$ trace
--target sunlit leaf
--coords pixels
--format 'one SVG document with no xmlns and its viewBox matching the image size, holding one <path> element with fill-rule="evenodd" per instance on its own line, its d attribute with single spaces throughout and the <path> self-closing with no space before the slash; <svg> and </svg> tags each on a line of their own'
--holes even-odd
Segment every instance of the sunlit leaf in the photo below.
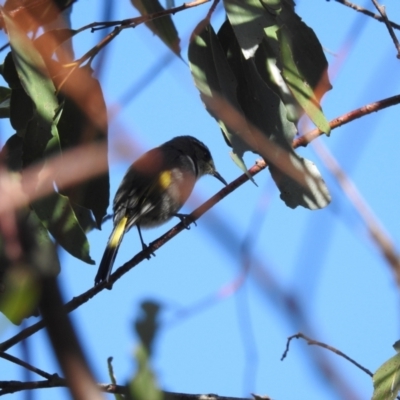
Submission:
<svg viewBox="0 0 400 400">
<path fill-rule="evenodd" d="M 293 56 L 288 31 L 286 27 L 282 27 L 277 31 L 280 48 L 280 63 L 282 75 L 285 81 L 288 85 L 292 93 L 303 109 L 309 117 L 320 130 L 328 134 L 330 131 L 329 123 L 324 115 L 320 106 L 318 100 L 314 94 L 313 88 L 308 84 L 300 70 L 298 68 Z"/>
<path fill-rule="evenodd" d="M 258 47 L 265 35 L 264 29 L 267 27 L 274 26 L 275 22 L 274 16 L 270 13 L 268 13 L 259 0 L 224 0 L 225 9 L 229 20 L 234 30 L 238 42 L 246 59 L 253 57 Z"/>
<path fill-rule="evenodd" d="M 255 58 L 258 71 L 264 80 L 279 96 L 286 106 L 289 120 L 296 124 L 304 111 L 324 131 L 329 132 L 326 119 L 322 113 L 319 102 L 324 93 L 331 88 L 327 73 L 327 63 L 321 46 L 314 32 L 301 19 L 295 12 L 292 1 L 270 0 L 225 0 L 224 5 L 245 59 Z M 280 47 L 278 41 L 278 33 L 280 29 L 284 29 L 288 36 L 289 52 L 286 47 L 283 55 Z M 308 87 L 306 95 L 302 95 L 304 87 L 298 88 L 297 82 L 291 83 L 294 75 L 302 79 L 303 86 Z M 293 62 L 296 67 L 295 71 L 290 74 Z M 310 104 L 310 98 L 314 99 L 314 103 Z M 283 56 L 286 64 L 282 64 Z M 316 104 L 316 111 L 312 104 Z M 291 59 L 292 64 L 288 64 Z"/>
<path fill-rule="evenodd" d="M 373 395 L 372 400 L 394 400 L 396 397 L 400 389 L 400 355 L 399 353 L 394 356 L 388 360 L 382 365 L 378 369 L 373 376 L 374 391 Z"/>
</svg>

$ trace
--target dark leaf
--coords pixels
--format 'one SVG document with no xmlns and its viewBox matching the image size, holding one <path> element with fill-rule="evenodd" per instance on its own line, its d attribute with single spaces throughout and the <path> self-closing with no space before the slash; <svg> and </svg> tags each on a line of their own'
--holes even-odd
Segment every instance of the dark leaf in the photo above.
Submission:
<svg viewBox="0 0 400 400">
<path fill-rule="evenodd" d="M 288 120 L 286 108 L 279 96 L 267 85 L 258 72 L 253 57 L 246 58 L 228 20 L 223 25 L 217 38 L 209 25 L 200 24 L 195 30 L 189 49 L 189 57 L 192 74 L 208 111 L 217 119 L 228 141 L 234 149 L 233 155 L 240 159 L 244 151 L 251 150 L 261 155 L 269 164 L 272 175 L 281 192 L 281 196 L 288 206 L 293 207 L 300 205 L 313 209 L 326 206 L 330 200 L 329 194 L 321 177 L 313 164 L 297 156 L 290 145 L 297 131 L 296 126 Z"/>
<path fill-rule="evenodd" d="M 2 69 L 2 73 L 3 77 L 8 84 L 11 89 L 16 88 L 20 88 L 21 84 L 20 79 L 17 72 L 11 51 L 6 55 Z"/>
<path fill-rule="evenodd" d="M 146 24 L 150 30 L 162 40 L 173 52 L 179 56 L 181 51 L 180 46 L 180 41 L 178 33 L 172 20 L 171 16 L 167 15 L 160 18 L 157 18 L 146 22 Z M 131 0 L 132 5 L 139 11 L 141 15 L 145 15 L 154 13 L 164 11 L 164 9 L 158 0 Z"/>
<path fill-rule="evenodd" d="M 4 162 L 8 170 L 16 172 L 20 172 L 22 168 L 22 156 L 23 138 L 17 134 L 13 134 L 6 142 L 2 149 L 0 153 L 0 158 L 2 162 Z"/>
<path fill-rule="evenodd" d="M 72 255 L 81 260 L 90 264 L 94 264 L 94 261 L 90 258 L 89 251 L 89 244 L 82 228 L 79 224 L 73 209 L 67 197 L 55 192 L 52 194 L 32 203 L 32 207 L 43 224 L 48 230 L 57 242 L 67 251 Z"/>
<path fill-rule="evenodd" d="M 24 130 L 27 126 L 30 120 L 34 117 L 35 109 L 34 104 L 31 99 L 26 93 L 24 89 L 21 87 L 12 89 L 11 95 L 9 103 L 10 111 L 10 122 L 12 127 L 17 131 Z"/>
<path fill-rule="evenodd" d="M 24 90 L 34 103 L 35 109 L 35 114 L 28 124 L 25 135 L 25 140 L 23 152 L 23 163 L 24 167 L 29 165 L 42 159 L 45 149 L 50 147 L 59 151 L 58 134 L 57 130 L 53 126 L 53 122 L 58 105 L 57 99 L 55 95 L 55 87 L 48 75 L 47 69 L 42 57 L 25 34 L 19 28 L 10 17 L 3 13 L 3 17 L 6 24 L 12 51 L 12 55 L 20 82 Z M 22 123 L 17 126 L 23 126 Z"/>
<path fill-rule="evenodd" d="M 102 142 L 107 143 L 107 111 L 102 90 L 99 81 L 92 76 L 92 69 L 85 67 L 75 71 L 66 82 L 63 87 L 63 110 L 57 126 L 59 131 L 61 147 L 64 150 L 71 149 L 77 146 Z M 109 202 L 109 174 L 106 172 L 94 178 L 63 191 L 63 193 L 70 198 L 71 202 L 79 205 L 91 211 L 95 218 L 98 227 L 100 227 L 103 219 L 106 214 Z"/>
<path fill-rule="evenodd" d="M 0 86 L 0 118 L 10 118 L 10 105 L 11 91 L 9 88 Z"/>
<path fill-rule="evenodd" d="M 322 113 L 319 102 L 324 93 L 331 88 L 327 73 L 327 63 L 321 46 L 314 32 L 301 19 L 294 11 L 293 2 L 280 0 L 265 0 L 261 2 L 257 0 L 225 0 L 224 5 L 245 59 L 255 57 L 258 71 L 263 79 L 279 96 L 286 106 L 289 120 L 296 123 L 305 111 L 314 123 L 324 131 L 329 132 L 328 122 Z M 285 47 L 285 53 L 280 52 L 283 46 L 279 46 L 277 33 L 282 28 L 288 33 L 286 42 L 290 48 Z M 292 82 L 294 74 L 299 78 L 297 84 Z M 277 71 L 277 61 L 281 61 L 280 67 L 281 71 Z M 293 64 L 297 69 L 291 74 L 287 72 L 293 70 Z M 298 89 L 298 84 L 302 80 L 303 87 Z M 281 64 L 284 56 L 285 65 Z M 290 87 L 291 93 L 287 93 Z M 317 106 L 317 112 L 313 105 Z M 309 88 L 305 94 L 306 87 Z"/>
<path fill-rule="evenodd" d="M 233 148 L 232 157 L 236 164 L 247 174 L 247 169 L 242 158 L 243 154 L 249 150 L 253 150 L 256 146 L 250 130 L 246 123 L 238 125 L 232 122 L 223 120 L 216 112 L 216 108 L 219 108 L 220 112 L 225 108 L 229 114 L 229 106 L 234 109 L 242 116 L 243 112 L 237 99 L 237 80 L 230 67 L 223 50 L 215 34 L 211 25 L 205 24 L 203 20 L 194 30 L 188 52 L 189 63 L 192 75 L 196 86 L 200 92 L 200 96 L 208 111 L 217 121 L 227 142 Z"/>
<path fill-rule="evenodd" d="M 29 122 L 25 131 L 22 153 L 23 168 L 43 160 L 55 153 L 61 155 L 60 139 L 56 125 L 60 114 L 58 101 L 55 95 L 55 87 L 50 77 L 45 63 L 41 55 L 29 39 L 7 15 L 3 13 L 3 17 L 6 24 L 17 72 L 22 86 L 35 105 L 35 115 Z M 67 197 L 55 193 L 35 201 L 32 206 L 40 220 L 62 247 L 76 257 L 88 263 L 93 263 L 89 255 L 89 244 L 82 228 L 79 223 Z M 37 180 L 37 185 L 41 184 L 51 186 L 52 182 L 45 181 L 43 177 L 41 181 Z"/>
</svg>

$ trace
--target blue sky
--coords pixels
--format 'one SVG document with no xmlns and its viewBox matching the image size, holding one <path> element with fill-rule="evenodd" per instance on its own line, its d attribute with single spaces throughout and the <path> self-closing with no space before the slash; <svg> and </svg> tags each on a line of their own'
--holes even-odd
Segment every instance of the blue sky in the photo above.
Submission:
<svg viewBox="0 0 400 400">
<path fill-rule="evenodd" d="M 372 395 L 372 383 L 367 375 L 343 359 L 322 349 L 307 346 L 304 341 L 294 341 L 286 360 L 280 361 L 288 336 L 300 331 L 341 350 L 372 371 L 395 353 L 391 346 L 399 337 L 398 308 L 398 290 L 393 274 L 369 235 L 364 222 L 316 151 L 310 146 L 298 152 L 318 164 L 334 198 L 330 206 L 320 211 L 286 209 L 266 170 L 256 177 L 257 187 L 248 182 L 217 205 L 191 229 L 183 232 L 158 251 L 156 256 L 136 267 L 115 284 L 112 291 L 104 291 L 71 314 L 97 380 L 108 383 L 106 358 L 113 356 L 117 381 L 125 384 L 135 369 L 132 355 L 137 342 L 133 326 L 143 300 L 151 299 L 162 303 L 160 332 L 156 343 L 154 365 L 161 386 L 167 390 L 188 393 L 216 393 L 222 396 L 249 396 L 250 392 L 268 395 L 275 399 L 343 399 L 335 389 L 341 385 L 333 378 L 326 379 L 315 361 L 321 358 L 331 364 L 359 399 Z M 241 173 L 231 160 L 217 125 L 204 109 L 194 85 L 187 65 L 176 57 L 169 57 L 169 50 L 144 26 L 125 31 L 109 46 L 103 59 L 101 81 L 111 118 L 109 128 L 111 191 L 113 195 L 128 166 L 140 153 L 177 135 L 188 134 L 198 137 L 209 146 L 219 171 L 229 183 Z M 399 65 L 394 46 L 384 25 L 335 2 L 297 0 L 297 12 L 316 33 L 326 51 L 333 88 L 323 99 L 323 109 L 329 120 L 361 106 L 399 93 L 400 81 L 396 76 Z M 399 217 L 400 190 L 398 137 L 400 132 L 398 107 L 392 107 L 353 122 L 333 131 L 330 138 L 318 139 L 332 154 L 356 187 L 395 244 L 400 240 Z M 66 301 L 91 287 L 97 269 L 61 253 L 62 271 L 60 279 Z M 43 331 L 28 340 L 33 364 L 51 373 L 59 371 Z M 176 14 L 173 18 L 182 39 L 182 55 L 185 60 L 190 32 L 206 14 L 210 3 L 200 7 Z M 80 0 L 73 6 L 72 23 L 74 29 L 102 18 L 102 1 Z M 184 211 L 190 211 L 221 188 L 221 182 L 206 176 L 198 184 Z M 141 249 L 136 230 L 125 236 L 114 267 L 119 266 Z M 243 271 L 243 245 L 247 239 L 252 262 L 244 285 L 231 296 L 223 292 Z M 105 223 L 102 231 L 89 233 L 92 257 L 99 262 L 111 228 L 111 221 Z M 85 32 L 73 42 L 78 56 L 100 41 L 100 33 Z M 113 20 L 137 15 L 129 1 L 115 2 Z M 2 380 L 24 378 L 21 369 L 1 360 Z M 66 390 L 53 389 L 34 392 L 37 399 L 68 398 Z M 144 231 L 145 242 L 152 241 L 174 225 L 173 221 L 160 228 Z M 396 0 L 386 0 L 389 18 L 400 22 L 400 10 Z M 0 341 L 5 340 L 19 330 L 1 319 Z M 290 312 L 287 299 L 294 300 L 305 314 L 301 320 Z M 221 25 L 224 16 L 220 5 L 212 20 L 215 29 Z M 1 142 L 5 141 L 10 130 L 6 123 L 1 124 Z M 250 167 L 258 157 L 246 153 L 245 160 Z M 19 357 L 22 347 L 18 345 L 9 352 Z M 132 87 L 136 94 L 130 101 L 125 100 Z"/>
</svg>

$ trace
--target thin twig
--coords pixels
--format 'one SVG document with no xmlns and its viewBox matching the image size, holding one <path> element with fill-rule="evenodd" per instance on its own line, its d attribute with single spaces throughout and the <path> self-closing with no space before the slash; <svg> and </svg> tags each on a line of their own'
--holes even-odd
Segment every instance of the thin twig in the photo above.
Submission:
<svg viewBox="0 0 400 400">
<path fill-rule="evenodd" d="M 334 119 L 329 123 L 331 129 L 334 129 L 369 114 L 400 103 L 400 95 L 396 95 L 379 101 L 368 104 L 362 107 L 345 114 Z M 305 147 L 313 140 L 319 136 L 323 134 L 323 132 L 317 128 L 292 141 L 293 143 L 293 148 L 301 147 Z"/>
<path fill-rule="evenodd" d="M 7 394 L 28 390 L 61 387 L 68 387 L 66 380 L 61 378 L 50 381 L 31 381 L 27 382 L 19 381 L 0 381 L 0 396 Z M 247 398 L 243 398 L 219 396 L 214 394 L 191 394 L 162 391 L 164 400 L 252 400 Z M 98 384 L 97 386 L 102 392 L 114 394 L 127 394 L 127 387 L 122 385 L 108 384 Z"/>
<path fill-rule="evenodd" d="M 31 365 L 20 359 L 4 352 L 0 352 L 0 357 L 20 366 L 39 375 L 46 379 L 51 380 L 55 378 L 59 378 L 58 374 L 51 374 Z"/>
<path fill-rule="evenodd" d="M 295 338 L 297 339 L 301 338 L 307 341 L 307 345 L 314 345 L 322 347 L 344 358 L 350 362 L 370 376 L 372 377 L 373 373 L 369 370 L 351 358 L 341 351 L 331 346 L 321 342 L 312 339 L 300 332 L 296 334 L 289 337 L 287 341 L 286 348 L 281 358 L 281 362 L 285 359 L 289 351 L 290 342 Z"/>
<path fill-rule="evenodd" d="M 78 33 L 88 29 L 94 31 L 111 27 L 115 27 L 113 31 L 106 36 L 96 45 L 77 60 L 71 63 L 64 65 L 65 68 L 70 68 L 69 72 L 59 85 L 57 91 L 59 92 L 72 73 L 80 66 L 87 61 L 90 63 L 99 52 L 114 39 L 118 36 L 121 31 L 128 28 L 134 28 L 143 23 L 172 14 L 207 3 L 211 0 L 196 0 L 189 3 L 184 3 L 183 5 L 168 9 L 145 15 L 128 19 L 115 21 L 95 22 L 84 26 L 77 30 Z"/>
<path fill-rule="evenodd" d="M 346 0 L 334 0 L 337 2 L 357 11 L 361 13 L 377 20 L 380 22 L 385 22 L 383 18 L 379 15 L 372 12 L 362 7 L 352 3 Z M 400 30 L 400 25 L 392 21 L 388 21 L 394 29 Z"/>
<path fill-rule="evenodd" d="M 208 21 L 210 21 L 211 17 L 215 10 L 220 0 L 214 0 L 213 3 L 210 8 L 207 14 L 206 19 L 208 19 Z"/>
<path fill-rule="evenodd" d="M 397 51 L 397 58 L 400 59 L 400 44 L 395 34 L 392 26 L 387 16 L 385 6 L 381 6 L 377 1 L 378 0 L 372 0 L 373 3 L 379 12 L 387 28 L 395 46 Z"/>
<path fill-rule="evenodd" d="M 26 382 L 20 381 L 0 381 L 0 396 L 8 394 L 22 391 L 27 390 L 39 389 L 61 387 L 68 387 L 66 379 L 62 378 L 55 374 L 51 379 L 39 381 L 30 381 Z M 109 384 L 97 384 L 98 389 L 104 392 L 116 394 L 126 394 L 126 387 L 121 385 Z"/>
<path fill-rule="evenodd" d="M 195 1 L 183 4 L 183 5 L 172 8 L 167 9 L 153 13 L 137 17 L 120 20 L 113 21 L 95 22 L 88 24 L 78 29 L 77 32 L 79 33 L 85 30 L 91 29 L 93 31 L 97 30 L 104 29 L 116 26 L 125 26 L 134 27 L 144 22 L 147 22 L 154 19 L 173 14 L 191 8 L 204 4 L 211 0 L 195 0 Z"/>
</svg>

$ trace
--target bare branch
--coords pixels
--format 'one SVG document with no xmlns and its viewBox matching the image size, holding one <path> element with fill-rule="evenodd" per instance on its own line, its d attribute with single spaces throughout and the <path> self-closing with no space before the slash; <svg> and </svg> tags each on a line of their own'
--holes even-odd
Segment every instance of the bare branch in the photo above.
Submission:
<svg viewBox="0 0 400 400">
<path fill-rule="evenodd" d="M 0 381 L 0 396 L 7 394 L 28 390 L 49 388 L 62 387 L 67 387 L 67 383 L 65 379 L 57 378 L 52 380 L 23 382 L 21 381 L 12 381 L 8 382 Z M 215 394 L 190 394 L 171 392 L 164 391 L 164 400 L 251 400 L 247 398 L 243 398 L 219 396 Z M 98 384 L 98 389 L 103 392 L 114 394 L 126 394 L 126 386 L 111 384 Z"/>
<path fill-rule="evenodd" d="M 0 358 L 1 358 L 5 359 L 26 369 L 39 375 L 48 380 L 53 380 L 51 379 L 59 378 L 58 374 L 50 374 L 38 368 L 33 366 L 18 358 L 9 354 L 2 352 L 0 354 Z"/>
<path fill-rule="evenodd" d="M 362 7 L 352 3 L 346 0 L 334 0 L 337 2 L 357 11 L 361 13 L 377 20 L 380 22 L 385 22 L 383 18 L 379 15 L 372 12 Z M 400 25 L 392 21 L 388 21 L 394 29 L 396 29 L 400 30 Z"/>
<path fill-rule="evenodd" d="M 67 68 L 72 66 L 70 73 L 71 73 L 77 68 L 85 62 L 89 60 L 92 61 L 97 54 L 102 49 L 116 37 L 117 37 L 122 30 L 129 28 L 134 28 L 143 23 L 169 15 L 172 15 L 178 12 L 204 4 L 211 0 L 196 0 L 189 3 L 184 3 L 183 5 L 150 14 L 118 21 L 96 22 L 81 27 L 78 31 L 79 32 L 89 29 L 93 31 L 107 28 L 115 26 L 115 29 L 105 37 L 95 46 L 86 53 L 79 59 L 72 63 L 63 66 Z M 215 0 L 211 10 L 216 6 L 219 0 Z M 60 85 L 60 89 L 68 78 L 68 75 Z"/>
<path fill-rule="evenodd" d="M 400 103 L 400 94 L 392 97 L 368 104 L 362 107 L 355 110 L 349 112 L 332 120 L 329 124 L 332 130 L 346 124 L 356 119 L 360 118 L 364 116 L 383 109 Z M 323 132 L 317 128 L 292 141 L 293 143 L 293 148 L 305 147 L 312 141 L 323 134 Z"/>
<path fill-rule="evenodd" d="M 392 39 L 397 51 L 397 58 L 400 59 L 400 44 L 395 34 L 392 26 L 387 16 L 385 6 L 381 6 L 377 1 L 378 0 L 372 0 L 373 3 L 381 15 L 382 19 L 386 26 Z"/>
<path fill-rule="evenodd" d="M 372 377 L 373 373 L 369 370 L 339 350 L 331 346 L 321 342 L 312 339 L 300 332 L 294 335 L 293 335 L 288 338 L 286 348 L 281 358 L 282 362 L 286 357 L 289 351 L 290 342 L 295 338 L 297 339 L 301 338 L 307 341 L 307 345 L 314 345 L 322 347 L 344 358 L 350 362 L 370 376 Z"/>
</svg>

